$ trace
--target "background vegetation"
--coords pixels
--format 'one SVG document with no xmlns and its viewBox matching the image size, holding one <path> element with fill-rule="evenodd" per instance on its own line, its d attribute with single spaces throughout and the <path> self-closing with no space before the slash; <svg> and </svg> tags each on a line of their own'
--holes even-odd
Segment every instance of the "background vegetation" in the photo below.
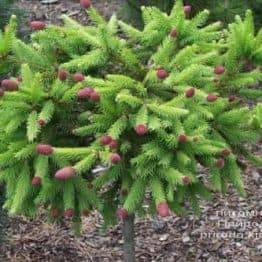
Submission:
<svg viewBox="0 0 262 262">
<path fill-rule="evenodd" d="M 246 9 L 252 9 L 254 14 L 256 26 L 261 28 L 261 20 L 260 16 L 262 9 L 262 0 L 256 0 L 252 1 L 246 0 L 193 0 L 188 0 L 183 3 L 193 6 L 193 14 L 197 13 L 201 10 L 205 9 L 209 9 L 211 12 L 210 20 L 215 21 L 219 20 L 225 23 L 229 23 L 233 21 L 236 14 L 243 16 Z M 174 0 L 126 0 L 122 10 L 122 15 L 126 20 L 132 22 L 135 26 L 141 27 L 142 23 L 141 13 L 140 8 L 142 6 L 154 5 L 166 12 L 170 11 L 173 4 Z"/>
<path fill-rule="evenodd" d="M 17 14 L 19 12 L 17 8 L 14 7 L 15 0 L 0 0 L 0 29 L 1 29 L 5 26 L 8 21 L 11 14 L 15 13 Z"/>
</svg>

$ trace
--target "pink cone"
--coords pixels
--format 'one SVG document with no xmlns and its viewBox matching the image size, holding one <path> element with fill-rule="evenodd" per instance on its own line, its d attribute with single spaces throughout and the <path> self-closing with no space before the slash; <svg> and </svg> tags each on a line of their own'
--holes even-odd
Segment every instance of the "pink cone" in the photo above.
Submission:
<svg viewBox="0 0 262 262">
<path fill-rule="evenodd" d="M 33 186 L 37 186 L 41 185 L 41 181 L 42 181 L 41 177 L 35 176 L 35 178 L 34 176 L 31 182 L 31 183 Z"/>
<path fill-rule="evenodd" d="M 117 210 L 117 215 L 119 218 L 119 219 L 123 220 L 127 218 L 128 217 L 128 213 L 126 209 L 122 208 L 121 208 Z"/>
<path fill-rule="evenodd" d="M 146 125 L 142 124 L 138 124 L 135 128 L 136 133 L 140 136 L 141 136 L 145 135 L 148 131 L 148 129 Z"/>
<path fill-rule="evenodd" d="M 165 202 L 161 202 L 163 203 L 159 203 L 157 206 L 157 210 L 158 214 L 162 217 L 166 217 L 170 215 L 170 211 L 167 203 Z"/>
<path fill-rule="evenodd" d="M 51 145 L 45 144 L 38 144 L 36 147 L 36 148 L 37 153 L 44 155 L 51 155 L 53 153 L 53 149 Z"/>
<path fill-rule="evenodd" d="M 69 167 L 65 167 L 59 170 L 55 173 L 55 178 L 61 180 L 66 180 L 71 178 L 75 176 L 76 174 L 76 170 L 71 166 L 67 166 Z"/>
<path fill-rule="evenodd" d="M 157 69 L 156 73 L 158 78 L 161 79 L 166 79 L 164 78 L 168 77 L 168 73 L 165 69 L 161 68 L 158 68 L 160 69 Z"/>
</svg>

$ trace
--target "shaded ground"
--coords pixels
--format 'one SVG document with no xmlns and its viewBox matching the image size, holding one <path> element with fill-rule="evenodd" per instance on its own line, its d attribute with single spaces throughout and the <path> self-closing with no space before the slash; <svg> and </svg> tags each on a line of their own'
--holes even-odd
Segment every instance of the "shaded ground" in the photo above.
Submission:
<svg viewBox="0 0 262 262">
<path fill-rule="evenodd" d="M 81 1 L 75 0 L 59 0 L 55 2 L 57 3 L 51 4 L 43 4 L 37 0 L 19 0 L 17 5 L 28 12 L 29 21 L 35 19 L 45 21 L 48 23 L 61 23 L 60 15 L 66 14 L 75 19 L 82 22 L 84 24 L 88 22 L 88 18 L 85 11 L 81 9 L 79 3 Z M 117 12 L 121 7 L 123 0 L 93 0 L 92 2 L 94 7 L 98 9 L 104 17 L 109 18 L 113 12 Z"/>
<path fill-rule="evenodd" d="M 198 261 L 216 262 L 221 261 L 255 262 L 262 261 L 262 196 L 261 171 L 247 164 L 244 176 L 247 194 L 247 199 L 240 198 L 236 193 L 231 191 L 223 198 L 217 194 L 211 203 L 202 202 L 203 214 L 198 218 L 193 216 L 181 217 L 174 216 L 164 219 L 157 218 L 152 219 L 148 218 L 136 220 L 136 247 L 137 261 L 163 261 L 167 262 Z M 82 237 L 73 237 L 68 221 L 62 226 L 46 224 L 41 218 L 31 221 L 21 217 L 12 220 L 6 232 L 9 242 L 0 248 L 0 261 L 31 261 L 35 262 L 40 261 L 79 261 L 122 261 L 122 247 L 121 224 L 104 233 L 101 228 L 102 222 L 101 218 L 96 212 L 84 220 Z M 89 21 L 84 12 L 80 11 L 78 1 L 60 0 L 58 4 L 44 6 L 38 1 L 19 0 L 19 5 L 29 10 L 29 20 L 40 19 L 54 23 L 60 23 L 60 14 L 65 13 L 85 23 Z M 98 0 L 93 3 L 106 17 L 119 8 L 121 0 L 109 1 Z M 262 155 L 262 149 L 260 145 L 254 150 Z"/>
</svg>

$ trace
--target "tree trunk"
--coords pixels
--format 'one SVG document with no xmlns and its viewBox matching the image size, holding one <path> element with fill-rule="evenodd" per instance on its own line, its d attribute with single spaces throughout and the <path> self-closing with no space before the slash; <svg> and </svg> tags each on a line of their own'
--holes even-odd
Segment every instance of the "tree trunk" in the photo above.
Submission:
<svg viewBox="0 0 262 262">
<path fill-rule="evenodd" d="M 135 216 L 133 213 L 126 218 L 124 219 L 123 228 L 124 246 L 123 244 L 124 254 L 124 262 L 135 262 L 135 242 L 134 237 L 135 239 L 134 228 L 134 222 Z"/>
</svg>

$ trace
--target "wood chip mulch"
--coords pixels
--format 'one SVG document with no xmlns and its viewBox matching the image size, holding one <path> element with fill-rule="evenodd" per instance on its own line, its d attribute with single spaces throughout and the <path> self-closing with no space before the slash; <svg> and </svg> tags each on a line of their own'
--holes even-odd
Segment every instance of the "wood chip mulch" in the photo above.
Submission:
<svg viewBox="0 0 262 262">
<path fill-rule="evenodd" d="M 78 21 L 86 25 L 89 21 L 88 17 L 85 11 L 80 7 L 79 0 L 58 0 L 51 4 L 44 4 L 38 0 L 19 0 L 16 5 L 23 10 L 24 10 L 28 18 L 28 21 L 35 20 L 39 20 L 54 24 L 61 24 L 61 15 L 65 14 Z M 121 8 L 124 1 L 120 0 L 93 0 L 92 4 L 100 13 L 104 17 L 108 19 L 113 13 L 117 13 Z"/>
</svg>

